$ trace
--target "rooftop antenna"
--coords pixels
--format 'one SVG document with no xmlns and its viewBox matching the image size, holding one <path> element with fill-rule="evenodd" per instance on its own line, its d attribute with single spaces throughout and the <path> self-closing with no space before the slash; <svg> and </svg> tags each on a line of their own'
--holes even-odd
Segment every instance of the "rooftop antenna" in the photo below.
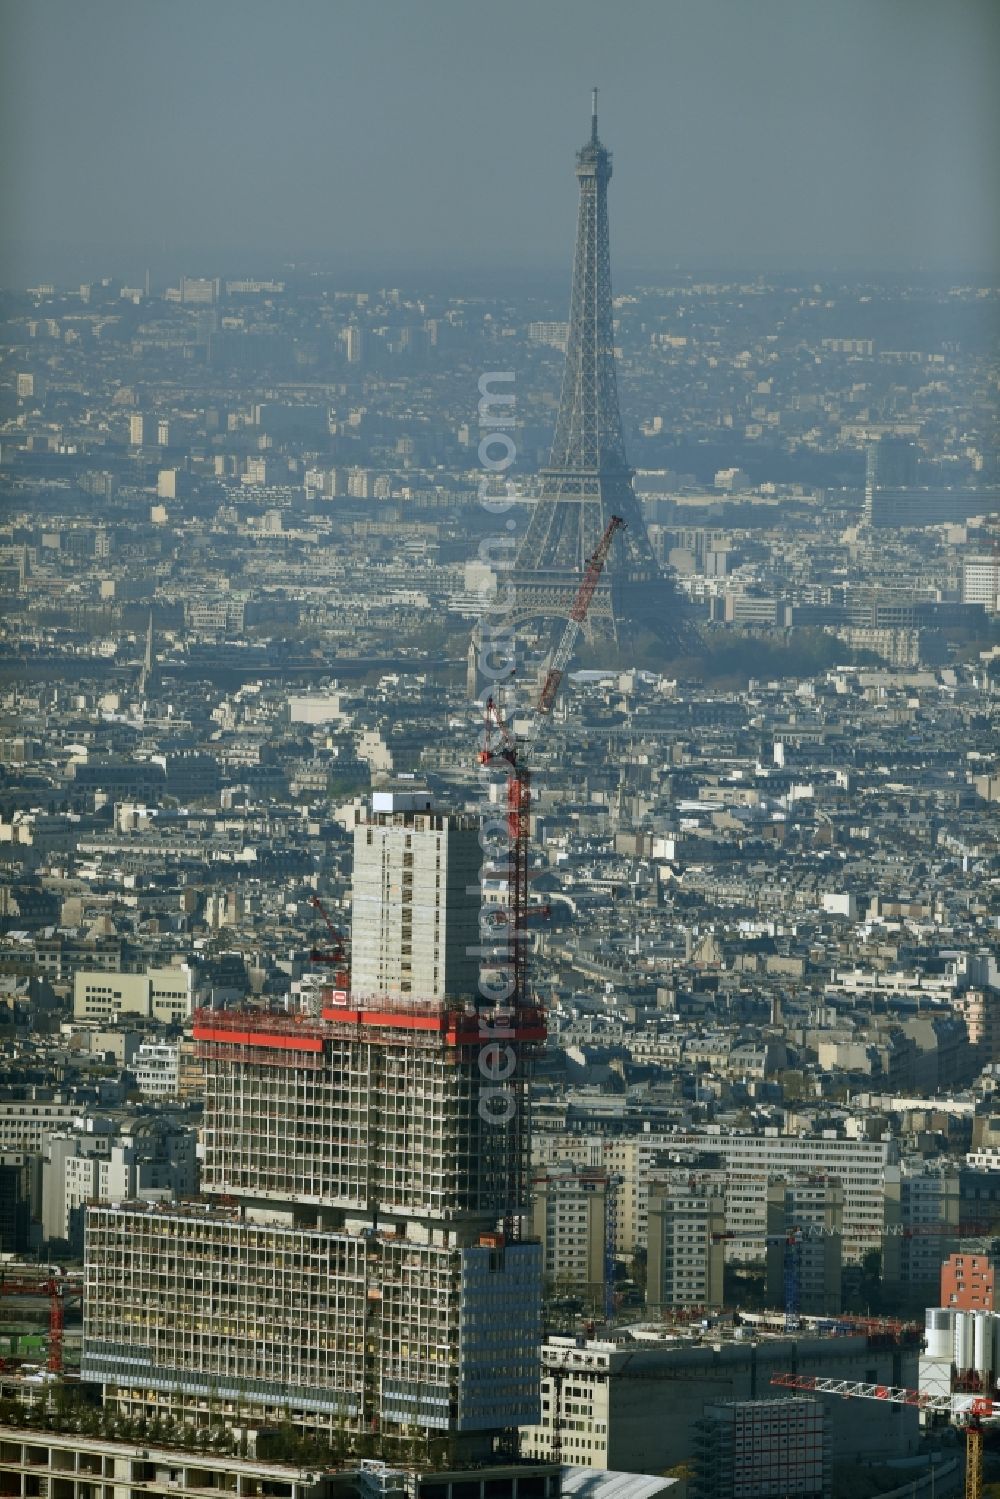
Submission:
<svg viewBox="0 0 1000 1499">
<path fill-rule="evenodd" d="M 597 123 L 597 108 L 598 88 L 595 86 L 592 91 L 592 123 L 591 144 L 596 146 L 598 142 Z"/>
</svg>

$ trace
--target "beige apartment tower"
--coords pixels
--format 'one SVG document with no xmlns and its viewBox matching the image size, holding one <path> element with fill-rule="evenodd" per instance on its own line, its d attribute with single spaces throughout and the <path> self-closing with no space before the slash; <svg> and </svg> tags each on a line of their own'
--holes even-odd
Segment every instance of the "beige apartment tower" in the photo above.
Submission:
<svg viewBox="0 0 1000 1499">
<path fill-rule="evenodd" d="M 553 1289 L 575 1290 L 599 1302 L 603 1300 L 606 1280 L 609 1194 L 613 1193 L 614 1186 L 606 1171 L 560 1161 L 535 1175 L 533 1182 L 533 1234 L 543 1245 L 543 1266 L 546 1279 Z"/>
<path fill-rule="evenodd" d="M 769 1304 L 793 1315 L 835 1316 L 841 1309 L 841 1293 L 844 1202 L 844 1188 L 841 1180 L 818 1173 L 795 1178 L 770 1180 L 767 1191 L 766 1291 Z"/>
<path fill-rule="evenodd" d="M 655 1178 L 650 1184 L 647 1267 L 647 1307 L 653 1314 L 696 1307 L 717 1308 L 724 1305 L 725 1181 L 723 1172 L 708 1174 L 682 1171 Z"/>
<path fill-rule="evenodd" d="M 371 811 L 355 826 L 352 931 L 352 990 L 356 995 L 411 996 L 431 1000 L 474 996 L 478 990 L 480 938 L 480 874 L 483 858 L 476 818 L 431 811 L 426 792 L 375 792 Z"/>
</svg>

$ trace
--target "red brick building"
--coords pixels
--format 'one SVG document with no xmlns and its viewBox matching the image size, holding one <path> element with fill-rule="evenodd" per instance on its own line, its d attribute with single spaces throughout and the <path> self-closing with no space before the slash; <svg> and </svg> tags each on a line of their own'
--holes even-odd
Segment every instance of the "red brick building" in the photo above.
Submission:
<svg viewBox="0 0 1000 1499">
<path fill-rule="evenodd" d="M 990 1257 L 984 1254 L 965 1254 L 957 1253 L 950 1256 L 941 1266 L 941 1306 L 967 1311 L 980 1310 L 995 1310 L 995 1270 Z"/>
</svg>

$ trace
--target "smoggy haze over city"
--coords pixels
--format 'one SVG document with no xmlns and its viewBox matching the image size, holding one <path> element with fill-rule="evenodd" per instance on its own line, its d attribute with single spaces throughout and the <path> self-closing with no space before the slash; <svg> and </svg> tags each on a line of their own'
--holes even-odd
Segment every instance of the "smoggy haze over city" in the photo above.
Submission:
<svg viewBox="0 0 1000 1499">
<path fill-rule="evenodd" d="M 143 264 L 214 272 L 213 257 L 235 271 L 286 256 L 322 257 L 328 264 L 377 270 L 564 268 L 576 186 L 565 166 L 586 131 L 590 86 L 601 85 L 601 134 L 616 154 L 613 247 L 619 271 L 725 264 L 779 268 L 993 270 L 1000 241 L 1000 106 L 995 86 L 1000 10 L 991 0 L 865 0 L 599 4 L 592 0 L 513 0 L 502 8 L 444 0 L 429 4 L 244 0 L 150 3 L 3 3 L 0 112 L 3 140 L 0 282 L 21 286 L 34 277 L 141 271 Z"/>
</svg>

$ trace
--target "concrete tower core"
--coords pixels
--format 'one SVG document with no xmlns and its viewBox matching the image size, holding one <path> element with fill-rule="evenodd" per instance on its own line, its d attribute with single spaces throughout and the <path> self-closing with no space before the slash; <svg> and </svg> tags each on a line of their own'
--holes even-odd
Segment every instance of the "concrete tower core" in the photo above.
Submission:
<svg viewBox="0 0 1000 1499">
<path fill-rule="evenodd" d="M 478 992 L 481 849 L 476 818 L 431 810 L 426 792 L 375 792 L 371 813 L 355 827 L 352 924 L 352 991 L 356 996 L 410 997 L 432 1000 L 473 998 Z"/>
</svg>

